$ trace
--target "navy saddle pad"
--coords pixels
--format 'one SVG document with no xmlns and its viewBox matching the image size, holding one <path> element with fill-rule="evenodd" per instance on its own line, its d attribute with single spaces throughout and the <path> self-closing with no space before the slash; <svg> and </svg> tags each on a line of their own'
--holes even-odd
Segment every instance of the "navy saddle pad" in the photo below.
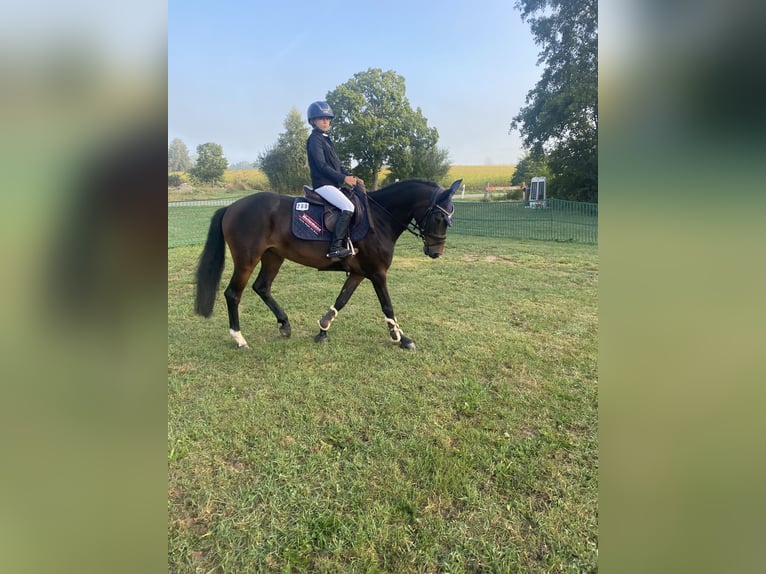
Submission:
<svg viewBox="0 0 766 574">
<path fill-rule="evenodd" d="M 292 232 L 297 238 L 305 240 L 328 241 L 332 240 L 332 232 L 327 229 L 324 220 L 326 206 L 310 200 L 305 197 L 296 197 L 293 203 L 292 210 Z M 359 202 L 354 202 L 356 206 L 356 211 L 353 217 L 350 231 L 351 241 L 356 242 L 362 239 L 369 230 L 369 222 L 367 212 L 363 210 Z M 359 219 L 356 214 L 362 215 Z"/>
</svg>

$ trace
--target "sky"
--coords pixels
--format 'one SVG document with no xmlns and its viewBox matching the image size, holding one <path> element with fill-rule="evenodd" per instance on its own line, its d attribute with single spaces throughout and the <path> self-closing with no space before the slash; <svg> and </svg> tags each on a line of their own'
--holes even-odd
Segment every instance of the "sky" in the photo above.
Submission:
<svg viewBox="0 0 766 574">
<path fill-rule="evenodd" d="M 169 0 L 168 5 L 168 142 L 180 137 L 193 156 L 198 145 L 209 142 L 220 144 L 229 163 L 252 162 L 276 142 L 292 107 L 305 116 L 309 103 L 321 99 L 354 76 L 371 68 L 394 71 L 405 79 L 406 95 L 413 109 L 421 108 L 429 126 L 439 130 L 438 147 L 447 149 L 453 165 L 515 165 L 524 153 L 518 131 L 509 133 L 510 122 L 524 105 L 526 95 L 538 81 L 542 70 L 537 64 L 539 49 L 511 0 L 425 0 L 366 2 L 342 0 L 223 1 Z"/>
</svg>

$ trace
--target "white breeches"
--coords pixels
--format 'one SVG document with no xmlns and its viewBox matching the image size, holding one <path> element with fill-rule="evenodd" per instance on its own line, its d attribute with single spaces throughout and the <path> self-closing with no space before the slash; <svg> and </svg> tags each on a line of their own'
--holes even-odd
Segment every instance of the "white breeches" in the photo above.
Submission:
<svg viewBox="0 0 766 574">
<path fill-rule="evenodd" d="M 354 211 L 354 205 L 338 188 L 330 185 L 325 185 L 313 190 L 326 200 L 340 209 L 344 211 Z"/>
</svg>

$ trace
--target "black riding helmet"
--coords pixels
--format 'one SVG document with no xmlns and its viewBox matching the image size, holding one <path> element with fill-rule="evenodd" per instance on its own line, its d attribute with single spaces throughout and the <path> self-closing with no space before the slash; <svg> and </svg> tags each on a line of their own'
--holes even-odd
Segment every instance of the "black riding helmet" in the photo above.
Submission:
<svg viewBox="0 0 766 574">
<path fill-rule="evenodd" d="M 331 119 L 334 118 L 334 114 L 331 108 L 327 102 L 323 101 L 317 101 L 310 104 L 307 113 L 307 118 L 309 123 L 311 124 L 312 120 L 326 117 Z"/>
</svg>

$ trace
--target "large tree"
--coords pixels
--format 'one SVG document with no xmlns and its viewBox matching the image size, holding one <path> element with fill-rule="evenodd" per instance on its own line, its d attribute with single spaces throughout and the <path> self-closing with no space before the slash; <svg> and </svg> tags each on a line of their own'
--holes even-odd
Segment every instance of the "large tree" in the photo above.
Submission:
<svg viewBox="0 0 766 574">
<path fill-rule="evenodd" d="M 521 13 L 522 20 L 529 23 L 536 43 L 541 47 L 538 62 L 545 66 L 540 80 L 527 95 L 525 105 L 511 122 L 511 130 L 518 129 L 522 136 L 524 144 L 536 157 L 544 153 L 553 175 L 549 188 L 556 197 L 585 201 L 598 201 L 598 137 L 598 43 L 597 0 L 517 0 L 515 6 Z"/>
<path fill-rule="evenodd" d="M 348 81 L 327 94 L 326 98 L 335 113 L 332 131 L 339 157 L 346 163 L 356 162 L 353 172 L 366 180 L 370 189 L 377 189 L 382 168 L 387 165 L 400 178 L 417 176 L 429 178 L 434 170 L 422 167 L 429 161 L 446 162 L 446 153 L 434 149 L 438 140 L 438 131 L 428 126 L 420 108 L 413 110 L 407 97 L 404 78 L 392 70 L 384 72 L 377 68 L 371 68 L 364 72 L 357 73 Z"/>
<path fill-rule="evenodd" d="M 292 108 L 284 122 L 285 131 L 279 135 L 277 143 L 260 155 L 256 163 L 265 174 L 273 191 L 284 193 L 302 193 L 302 185 L 310 183 L 310 177 L 307 160 L 306 141 L 309 135 L 309 128 L 296 108 Z"/>
<path fill-rule="evenodd" d="M 168 148 L 168 172 L 187 172 L 191 166 L 191 161 L 189 155 L 188 148 L 180 138 L 174 138 L 171 142 Z"/>
</svg>

